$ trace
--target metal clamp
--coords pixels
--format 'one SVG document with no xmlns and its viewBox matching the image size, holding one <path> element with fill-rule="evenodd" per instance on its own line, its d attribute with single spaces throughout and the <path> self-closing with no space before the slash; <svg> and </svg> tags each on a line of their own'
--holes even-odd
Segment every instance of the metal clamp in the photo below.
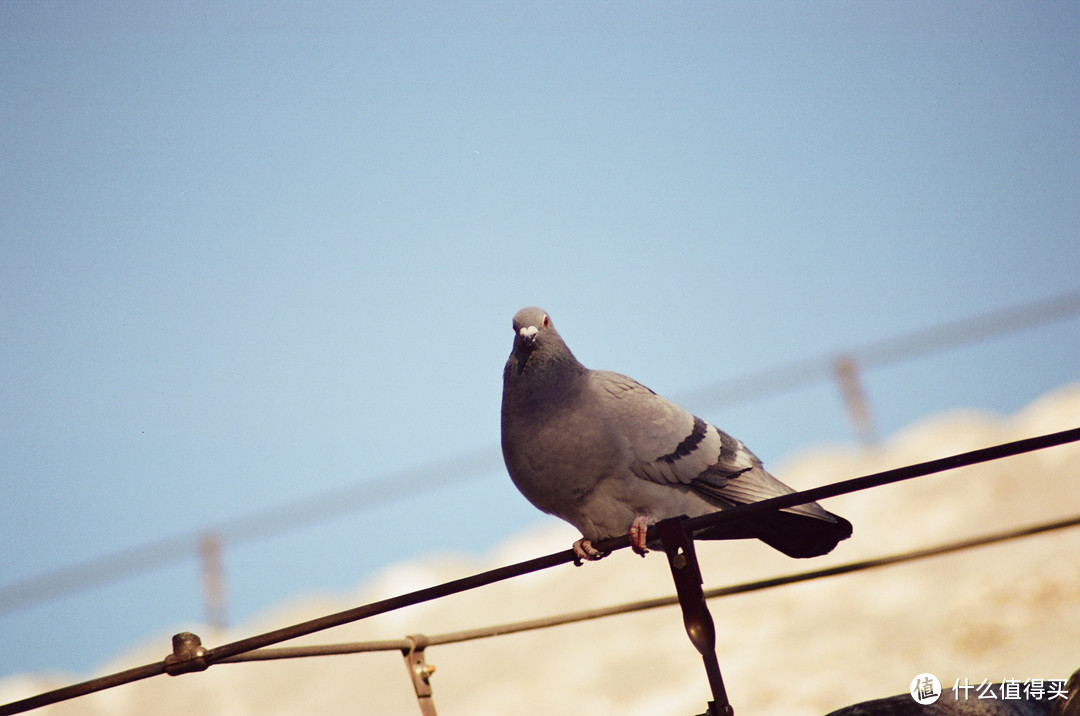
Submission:
<svg viewBox="0 0 1080 716">
<path fill-rule="evenodd" d="M 199 636 L 189 632 L 177 633 L 172 638 L 173 652 L 164 659 L 164 669 L 167 674 L 173 676 L 206 670 L 209 665 L 206 659 L 207 651 L 202 645 Z"/>
<path fill-rule="evenodd" d="M 428 638 L 424 635 L 411 635 L 406 637 L 410 645 L 408 649 L 402 649 L 403 657 L 413 685 L 421 712 L 422 716 L 436 716 L 430 677 L 435 671 L 435 667 L 426 663 L 424 651 L 429 642 Z"/>
</svg>

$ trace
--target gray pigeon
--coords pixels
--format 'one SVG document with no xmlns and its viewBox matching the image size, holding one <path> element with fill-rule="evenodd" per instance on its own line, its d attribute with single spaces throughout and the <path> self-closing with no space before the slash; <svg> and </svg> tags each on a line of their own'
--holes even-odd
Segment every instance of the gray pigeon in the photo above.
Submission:
<svg viewBox="0 0 1080 716">
<path fill-rule="evenodd" d="M 572 546 L 579 559 L 598 559 L 604 556 L 592 543 L 629 533 L 634 551 L 645 555 L 647 526 L 657 521 L 682 515 L 690 517 L 794 492 L 763 469 L 761 461 L 739 441 L 622 374 L 588 369 L 573 356 L 544 310 L 532 307 L 520 310 L 513 318 L 514 344 L 504 370 L 501 423 L 503 458 L 514 484 L 533 505 L 574 525 L 584 536 Z M 710 539 L 757 538 L 793 558 L 824 555 L 853 533 L 850 522 L 812 503 L 754 516 L 743 523 L 705 529 L 696 537 Z"/>
</svg>

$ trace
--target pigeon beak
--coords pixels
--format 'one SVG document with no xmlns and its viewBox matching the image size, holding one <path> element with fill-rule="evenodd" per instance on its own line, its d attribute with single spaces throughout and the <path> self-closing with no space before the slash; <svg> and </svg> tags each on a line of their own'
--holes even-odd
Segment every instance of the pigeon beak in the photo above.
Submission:
<svg viewBox="0 0 1080 716">
<path fill-rule="evenodd" d="M 527 347 L 531 348 L 534 344 L 539 330 L 534 326 L 525 326 L 519 330 L 518 334 L 523 344 Z"/>
</svg>

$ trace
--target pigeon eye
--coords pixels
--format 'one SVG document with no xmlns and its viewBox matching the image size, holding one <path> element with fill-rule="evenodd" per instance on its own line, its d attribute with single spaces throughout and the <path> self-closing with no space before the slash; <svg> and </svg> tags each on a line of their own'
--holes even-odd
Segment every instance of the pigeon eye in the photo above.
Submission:
<svg viewBox="0 0 1080 716">
<path fill-rule="evenodd" d="M 545 314 L 543 318 L 542 324 L 544 328 L 548 328 L 550 325 L 550 320 L 547 314 Z"/>
</svg>

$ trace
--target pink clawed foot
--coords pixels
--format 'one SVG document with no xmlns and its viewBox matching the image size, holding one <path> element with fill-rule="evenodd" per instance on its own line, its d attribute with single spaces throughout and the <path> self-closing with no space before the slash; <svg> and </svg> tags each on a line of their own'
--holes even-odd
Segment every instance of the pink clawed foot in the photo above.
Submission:
<svg viewBox="0 0 1080 716">
<path fill-rule="evenodd" d="M 644 557 L 649 550 L 646 548 L 646 539 L 648 527 L 653 524 L 653 520 L 649 517 L 645 515 L 639 515 L 632 523 L 629 530 L 630 542 L 632 548 L 634 552 Z"/>
<path fill-rule="evenodd" d="M 605 557 L 608 553 L 595 549 L 592 545 L 591 541 L 585 538 L 574 541 L 572 548 L 576 556 L 574 563 L 579 566 L 585 561 L 596 561 Z"/>
</svg>

